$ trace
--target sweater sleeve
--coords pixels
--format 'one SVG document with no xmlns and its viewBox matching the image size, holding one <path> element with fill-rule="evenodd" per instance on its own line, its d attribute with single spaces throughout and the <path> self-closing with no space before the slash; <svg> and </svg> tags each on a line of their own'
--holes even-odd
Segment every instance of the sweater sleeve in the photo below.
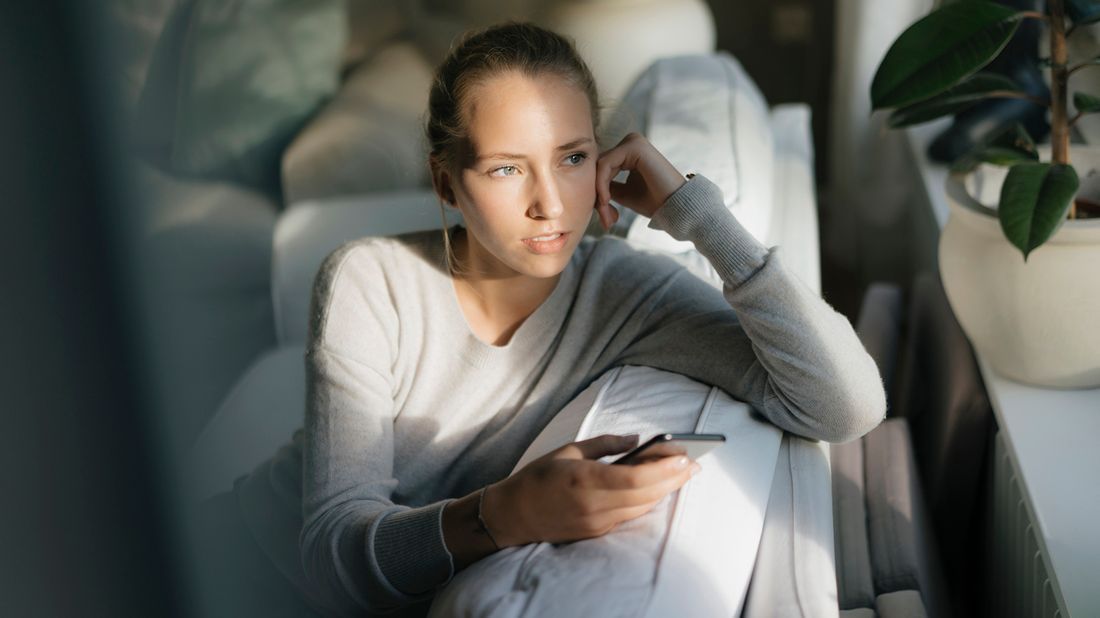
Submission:
<svg viewBox="0 0 1100 618">
<path fill-rule="evenodd" d="M 835 442 L 851 441 L 873 429 L 885 417 L 886 401 L 881 376 L 846 317 L 836 311 L 784 266 L 781 247 L 768 248 L 755 239 L 724 205 L 720 188 L 702 175 L 695 175 L 668 198 L 647 226 L 664 231 L 679 240 L 690 240 L 714 267 L 723 281 L 722 292 L 681 268 L 658 282 L 652 282 L 654 299 L 634 331 L 637 335 L 621 354 L 620 363 L 646 365 L 674 371 L 723 388 L 733 396 L 747 402 L 778 427 L 804 437 Z"/>
<path fill-rule="evenodd" d="M 306 352 L 307 390 L 302 490 L 303 523 L 299 538 L 304 573 L 320 602 L 344 616 L 386 612 L 430 597 L 434 590 L 450 581 L 454 573 L 452 558 L 443 541 L 442 512 L 449 499 L 414 508 L 394 503 L 391 497 L 399 482 L 394 475 L 394 415 L 392 361 L 396 336 L 396 316 L 388 300 L 380 266 L 367 259 L 354 260 L 348 254 L 333 254 L 322 267 L 315 285 L 309 345 Z"/>
</svg>

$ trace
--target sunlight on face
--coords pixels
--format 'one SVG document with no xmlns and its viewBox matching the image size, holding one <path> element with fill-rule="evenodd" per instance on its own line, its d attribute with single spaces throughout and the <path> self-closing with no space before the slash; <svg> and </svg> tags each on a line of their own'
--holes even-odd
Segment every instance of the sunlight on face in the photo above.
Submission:
<svg viewBox="0 0 1100 618">
<path fill-rule="evenodd" d="M 471 93 L 466 124 L 474 151 L 464 165 L 455 188 L 456 202 L 465 219 L 471 263 L 499 277 L 523 275 L 545 278 L 561 273 L 580 241 L 594 212 L 596 159 L 598 155 L 589 101 L 583 91 L 557 75 L 549 74 L 532 78 L 513 72 L 490 78 Z M 564 247 L 554 253 L 539 254 L 523 240 L 557 231 L 566 232 Z"/>
</svg>

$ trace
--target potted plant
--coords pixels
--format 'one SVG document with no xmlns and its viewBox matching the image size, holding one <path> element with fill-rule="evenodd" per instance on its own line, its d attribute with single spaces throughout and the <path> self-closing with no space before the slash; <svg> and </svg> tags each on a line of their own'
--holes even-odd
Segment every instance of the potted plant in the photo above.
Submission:
<svg viewBox="0 0 1100 618">
<path fill-rule="evenodd" d="M 1100 64 L 1100 57 L 1070 64 L 1065 39 L 1079 26 L 1100 20 L 1100 2 L 1085 0 L 1048 0 L 1046 11 L 1019 11 L 986 0 L 969 0 L 943 6 L 913 24 L 898 37 L 881 61 L 871 87 L 872 109 L 890 109 L 889 125 L 902 127 L 949 115 L 990 97 L 1025 98 L 1050 109 L 1051 144 L 1037 147 L 1021 125 L 989 136 L 975 150 L 954 163 L 945 188 L 951 213 L 939 240 L 939 265 L 947 297 L 961 325 L 984 360 L 998 373 L 1019 381 L 1051 387 L 1100 387 L 1100 260 L 1100 148 L 1070 145 L 1070 129 L 1081 115 L 1100 112 L 1100 97 L 1078 91 L 1072 95 L 1076 114 L 1069 115 L 1067 82 L 1072 74 Z M 1051 99 L 1034 98 L 1003 76 L 982 71 L 1003 49 L 1025 19 L 1039 20 L 1049 29 L 1050 55 L 1043 62 L 1050 72 Z"/>
</svg>

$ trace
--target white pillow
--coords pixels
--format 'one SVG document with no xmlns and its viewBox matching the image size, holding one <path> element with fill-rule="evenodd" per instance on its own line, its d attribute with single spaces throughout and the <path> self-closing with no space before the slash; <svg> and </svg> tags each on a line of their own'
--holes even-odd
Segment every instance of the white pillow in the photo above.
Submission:
<svg viewBox="0 0 1100 618">
<path fill-rule="evenodd" d="M 761 241 L 768 239 L 771 220 L 774 142 L 768 105 L 761 92 L 736 59 L 724 51 L 713 54 L 676 56 L 655 61 L 632 85 L 604 135 L 609 147 L 630 131 L 642 132 L 680 171 L 701 173 L 721 187 L 727 206 L 745 228 Z M 694 251 L 690 241 L 677 241 L 664 232 L 648 228 L 649 218 L 639 215 L 631 224 L 626 238 L 636 244 L 672 254 Z"/>
<path fill-rule="evenodd" d="M 565 544 L 539 543 L 504 549 L 462 570 L 435 597 L 429 616 L 573 616 L 634 615 L 739 616 L 752 574 L 782 434 L 774 425 L 750 416 L 750 407 L 729 397 L 725 392 L 677 374 L 648 367 L 627 366 L 611 369 L 579 395 L 552 420 L 525 452 L 515 470 L 561 445 L 605 433 L 638 433 L 641 441 L 663 431 L 725 433 L 728 442 L 698 459 L 703 468 L 685 487 L 662 500 L 654 510 L 596 538 Z"/>
</svg>

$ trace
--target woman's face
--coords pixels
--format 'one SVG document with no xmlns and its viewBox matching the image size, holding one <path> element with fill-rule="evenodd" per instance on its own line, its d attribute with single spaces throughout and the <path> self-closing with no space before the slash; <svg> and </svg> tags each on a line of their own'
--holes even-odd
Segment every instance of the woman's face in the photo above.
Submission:
<svg viewBox="0 0 1100 618">
<path fill-rule="evenodd" d="M 594 212 L 597 151 L 589 101 L 584 92 L 561 77 L 549 73 L 533 79 L 514 71 L 486 80 L 472 91 L 465 111 L 472 153 L 463 163 L 459 178 L 453 183 L 456 205 L 464 215 L 470 264 L 492 277 L 529 276 L 543 278 L 556 276 L 564 269 L 587 227 Z M 562 233 L 556 241 L 538 243 L 529 239 Z"/>
</svg>

